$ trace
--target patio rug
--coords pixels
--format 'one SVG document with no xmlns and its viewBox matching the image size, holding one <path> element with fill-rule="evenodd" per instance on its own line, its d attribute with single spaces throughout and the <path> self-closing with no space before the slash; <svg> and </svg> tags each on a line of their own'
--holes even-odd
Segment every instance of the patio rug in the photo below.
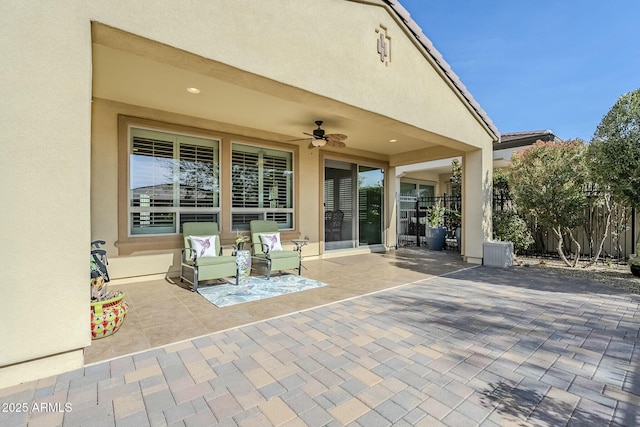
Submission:
<svg viewBox="0 0 640 427">
<path fill-rule="evenodd" d="M 301 276 L 286 274 L 288 275 L 272 276 L 269 281 L 263 276 L 253 276 L 240 278 L 238 286 L 231 284 L 215 285 L 198 288 L 198 293 L 218 307 L 224 307 L 246 302 L 258 300 L 315 288 L 326 286 L 326 283 L 321 282 Z"/>
</svg>

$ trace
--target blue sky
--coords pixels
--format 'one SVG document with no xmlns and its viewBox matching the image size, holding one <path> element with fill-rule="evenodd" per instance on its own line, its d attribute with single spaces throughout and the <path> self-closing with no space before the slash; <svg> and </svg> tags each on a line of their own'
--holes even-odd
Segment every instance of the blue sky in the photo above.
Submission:
<svg viewBox="0 0 640 427">
<path fill-rule="evenodd" d="M 640 0 L 527 1 L 506 0 L 399 0 L 412 16 L 502 133 L 550 128 L 561 139 L 580 138 L 588 141 L 603 117 L 621 95 L 640 87 Z"/>
</svg>

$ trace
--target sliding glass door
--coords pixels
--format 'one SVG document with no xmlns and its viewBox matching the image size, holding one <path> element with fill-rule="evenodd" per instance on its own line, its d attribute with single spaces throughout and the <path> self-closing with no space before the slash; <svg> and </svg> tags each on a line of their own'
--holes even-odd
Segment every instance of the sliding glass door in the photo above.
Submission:
<svg viewBox="0 0 640 427">
<path fill-rule="evenodd" d="M 327 159 L 325 163 L 324 194 L 324 232 L 325 250 L 346 249 L 383 243 L 384 219 L 384 176 L 383 169 Z"/>
<path fill-rule="evenodd" d="M 354 214 L 354 201 L 356 197 L 357 182 L 356 165 L 348 163 L 326 159 L 325 164 L 324 193 L 324 224 L 325 250 L 355 248 Z"/>
<path fill-rule="evenodd" d="M 384 216 L 384 178 L 383 169 L 365 166 L 359 166 L 358 177 L 358 225 L 359 245 L 383 244 Z"/>
</svg>

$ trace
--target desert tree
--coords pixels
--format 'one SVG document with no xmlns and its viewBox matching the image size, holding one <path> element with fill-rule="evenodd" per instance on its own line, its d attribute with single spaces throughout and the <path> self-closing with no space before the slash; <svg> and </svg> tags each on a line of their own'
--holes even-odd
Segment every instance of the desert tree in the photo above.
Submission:
<svg viewBox="0 0 640 427">
<path fill-rule="evenodd" d="M 581 248 L 573 233 L 574 229 L 582 224 L 587 201 L 583 189 L 588 180 L 588 171 L 585 161 L 585 145 L 583 140 L 577 139 L 563 142 L 546 142 L 540 141 L 512 155 L 512 168 L 509 175 L 509 187 L 519 212 L 535 219 L 538 223 L 551 229 L 557 241 L 556 249 L 561 259 L 569 266 L 575 267 L 578 262 Z M 571 263 L 563 251 L 564 233 L 568 235 L 575 250 L 574 259 Z"/>
<path fill-rule="evenodd" d="M 588 165 L 593 180 L 603 191 L 611 194 L 613 206 L 618 210 L 622 207 L 640 207 L 640 88 L 620 97 L 603 118 L 597 128 L 588 146 L 586 156 Z"/>
<path fill-rule="evenodd" d="M 640 207 L 640 88 L 621 96 L 600 122 L 588 147 L 587 154 L 588 165 L 596 182 L 603 187 L 608 188 L 616 199 L 631 206 Z"/>
</svg>

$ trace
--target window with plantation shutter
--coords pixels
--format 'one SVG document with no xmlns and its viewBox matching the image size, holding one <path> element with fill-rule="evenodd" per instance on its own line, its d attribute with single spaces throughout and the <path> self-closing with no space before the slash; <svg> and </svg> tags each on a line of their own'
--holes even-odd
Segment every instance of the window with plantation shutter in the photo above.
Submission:
<svg viewBox="0 0 640 427">
<path fill-rule="evenodd" d="M 248 230 L 250 221 L 256 219 L 266 219 L 276 221 L 281 229 L 288 229 L 293 228 L 293 185 L 292 152 L 257 147 L 236 143 L 232 143 L 232 226 L 234 230 Z"/>
<path fill-rule="evenodd" d="M 129 231 L 131 236 L 181 233 L 181 224 L 187 221 L 218 221 L 219 209 L 219 164 L 218 160 L 219 144 L 217 140 L 195 137 L 132 127 L 130 131 L 129 190 Z"/>
<path fill-rule="evenodd" d="M 324 211 L 331 211 L 335 210 L 335 206 L 334 185 L 334 178 L 325 178 L 324 185 L 324 192 L 325 196 Z"/>
<path fill-rule="evenodd" d="M 214 207 L 214 201 L 217 195 L 217 187 L 218 167 L 216 157 L 217 151 L 212 147 L 208 146 L 185 144 L 180 144 L 180 158 L 179 162 L 180 186 L 180 206 L 185 207 L 198 207 L 209 208 Z"/>
<path fill-rule="evenodd" d="M 234 144 L 234 149 L 232 152 L 232 206 L 235 208 L 256 208 L 260 207 L 260 196 L 259 179 L 260 173 L 259 160 L 259 156 L 257 152 L 250 152 L 240 151 L 235 149 L 236 144 Z"/>
<path fill-rule="evenodd" d="M 338 199 L 340 202 L 340 210 L 342 210 L 344 214 L 344 221 L 350 221 L 353 217 L 353 188 L 352 184 L 353 180 L 350 176 L 339 178 L 338 183 Z"/>
<path fill-rule="evenodd" d="M 289 183 L 291 178 L 291 173 L 290 156 L 284 157 L 264 153 L 262 158 L 263 174 L 262 193 L 267 197 L 269 208 L 290 207 L 290 187 Z"/>
</svg>

